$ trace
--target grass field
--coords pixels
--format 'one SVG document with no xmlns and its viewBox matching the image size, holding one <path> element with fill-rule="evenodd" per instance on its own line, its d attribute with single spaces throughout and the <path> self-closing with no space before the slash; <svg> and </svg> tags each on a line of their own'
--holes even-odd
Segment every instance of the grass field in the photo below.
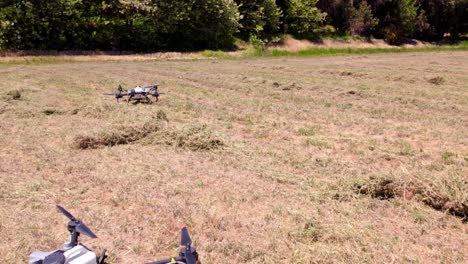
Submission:
<svg viewBox="0 0 468 264">
<path fill-rule="evenodd" d="M 50 250 L 61 246 L 67 237 L 66 220 L 55 208 L 54 204 L 61 204 L 88 224 L 99 237 L 96 241 L 82 237 L 82 242 L 97 251 L 108 248 L 111 263 L 140 263 L 177 254 L 180 228 L 187 224 L 203 263 L 468 263 L 468 233 L 466 221 L 468 210 L 468 51 L 453 51 L 318 57 L 290 57 L 236 60 L 116 61 L 9 63 L 0 65 L 0 263 L 24 263 L 32 250 Z M 162 101 L 151 105 L 126 105 L 103 95 L 123 83 L 125 87 L 161 83 Z"/>
</svg>

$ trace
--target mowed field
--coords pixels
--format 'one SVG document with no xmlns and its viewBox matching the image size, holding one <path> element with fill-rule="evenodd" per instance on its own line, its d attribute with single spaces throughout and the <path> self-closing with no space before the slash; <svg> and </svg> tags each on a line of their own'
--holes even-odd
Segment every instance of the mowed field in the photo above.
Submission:
<svg viewBox="0 0 468 264">
<path fill-rule="evenodd" d="M 468 52 L 436 52 L 325 57 L 230 60 L 60 62 L 35 64 L 0 64 L 0 263 L 25 263 L 33 250 L 51 250 L 62 246 L 68 236 L 65 219 L 54 206 L 60 204 L 82 219 L 100 238 L 94 240 L 81 236 L 82 243 L 98 252 L 108 248 L 110 263 L 141 263 L 178 254 L 180 227 L 187 225 L 203 263 L 468 263 L 468 233 L 466 221 L 468 202 Z M 119 83 L 127 87 L 138 85 L 161 84 L 161 101 L 150 105 L 117 104 L 113 98 L 101 94 L 114 91 Z"/>
</svg>

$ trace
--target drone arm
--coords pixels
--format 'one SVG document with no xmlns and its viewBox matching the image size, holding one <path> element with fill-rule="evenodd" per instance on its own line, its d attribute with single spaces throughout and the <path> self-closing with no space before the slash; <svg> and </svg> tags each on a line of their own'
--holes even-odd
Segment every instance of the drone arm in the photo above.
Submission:
<svg viewBox="0 0 468 264">
<path fill-rule="evenodd" d="M 104 264 L 105 262 L 106 257 L 107 259 L 107 253 L 106 255 L 107 250 L 105 249 L 104 249 L 101 254 L 101 256 L 97 259 L 97 263 L 100 264 Z"/>
<path fill-rule="evenodd" d="M 174 259 L 176 261 L 182 261 L 186 260 L 180 257 L 176 257 L 174 258 L 170 258 L 162 260 L 151 262 L 145 263 L 148 264 L 166 264 L 173 263 Z"/>
</svg>

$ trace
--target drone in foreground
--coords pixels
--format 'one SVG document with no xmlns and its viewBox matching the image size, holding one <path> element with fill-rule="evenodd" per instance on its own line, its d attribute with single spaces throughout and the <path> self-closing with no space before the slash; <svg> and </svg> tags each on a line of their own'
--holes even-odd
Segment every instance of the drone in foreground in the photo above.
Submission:
<svg viewBox="0 0 468 264">
<path fill-rule="evenodd" d="M 82 244 L 77 242 L 81 233 L 91 238 L 98 238 L 87 226 L 61 206 L 57 205 L 58 210 L 70 220 L 68 224 L 68 230 L 71 235 L 70 241 L 67 241 L 62 249 L 54 250 L 56 251 L 46 252 L 36 251 L 31 254 L 29 260 L 29 264 L 104 264 L 107 256 L 105 250 L 102 252 L 100 258 L 92 251 Z"/>
<path fill-rule="evenodd" d="M 77 242 L 81 233 L 91 238 L 98 238 L 87 226 L 61 206 L 57 205 L 58 210 L 70 220 L 68 224 L 68 229 L 71 235 L 70 241 L 65 242 L 64 248 L 49 252 L 35 251 L 29 256 L 29 264 L 105 264 L 105 260 L 107 257 L 105 249 L 99 257 L 92 251 L 82 244 Z M 179 256 L 163 260 L 145 263 L 148 264 L 199 264 L 196 248 L 191 246 L 192 242 L 186 227 L 183 227 L 181 231 L 181 239 Z"/>
<path fill-rule="evenodd" d="M 187 229 L 186 227 L 183 227 L 181 231 L 181 239 L 179 256 L 163 260 L 145 263 L 148 264 L 195 264 L 199 263 L 198 258 L 198 253 L 196 252 L 196 248 L 191 246 L 192 242 Z"/>
<path fill-rule="evenodd" d="M 132 101 L 136 103 L 146 103 L 150 104 L 154 101 L 149 97 L 154 97 L 155 102 L 159 101 L 159 95 L 162 94 L 158 92 L 158 85 L 154 85 L 143 87 L 138 86 L 132 89 L 127 90 L 125 94 L 124 90 L 120 84 L 117 89 L 119 93 L 107 93 L 103 95 L 107 95 L 114 96 L 116 99 L 118 103 L 121 98 L 128 96 L 127 97 L 127 104 Z"/>
</svg>

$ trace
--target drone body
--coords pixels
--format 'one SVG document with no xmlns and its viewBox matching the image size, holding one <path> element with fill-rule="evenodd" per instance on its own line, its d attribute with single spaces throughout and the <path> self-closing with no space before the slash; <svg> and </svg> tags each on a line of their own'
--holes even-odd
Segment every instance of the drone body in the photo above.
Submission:
<svg viewBox="0 0 468 264">
<path fill-rule="evenodd" d="M 97 238 L 97 236 L 83 223 L 62 207 L 57 205 L 58 210 L 69 219 L 68 228 L 71 236 L 70 240 L 65 243 L 63 248 L 54 251 L 46 252 L 36 251 L 31 254 L 29 258 L 29 264 L 105 264 L 105 260 L 107 257 L 105 249 L 99 257 L 84 245 L 78 242 L 78 237 L 82 234 L 91 238 Z M 198 254 L 195 247 L 192 247 L 192 241 L 186 227 L 183 227 L 181 231 L 181 239 L 179 256 L 170 258 L 165 260 L 156 261 L 147 263 L 148 264 L 200 264 L 198 258 Z"/>
<path fill-rule="evenodd" d="M 71 235 L 70 241 L 67 241 L 62 249 L 57 250 L 50 252 L 46 252 L 36 251 L 31 254 L 29 260 L 29 264 L 103 264 L 106 257 L 106 251 L 104 250 L 99 259 L 95 253 L 82 244 L 78 243 L 78 238 L 81 233 L 92 238 L 97 238 L 97 236 L 83 223 L 72 215 L 61 206 L 57 205 L 57 207 L 61 213 L 65 215 L 70 220 L 68 224 L 68 229 Z"/>
<path fill-rule="evenodd" d="M 127 102 L 128 103 L 132 101 L 136 103 L 146 103 L 151 104 L 153 101 L 150 97 L 155 97 L 154 101 L 158 101 L 160 93 L 158 91 L 158 85 L 154 85 L 143 87 L 138 86 L 132 89 L 127 90 L 126 94 L 122 91 L 124 91 L 121 85 L 119 85 L 117 91 L 118 89 L 118 93 L 112 94 L 104 94 L 107 95 L 111 95 L 115 97 L 118 103 L 120 98 L 127 97 Z"/>
</svg>

